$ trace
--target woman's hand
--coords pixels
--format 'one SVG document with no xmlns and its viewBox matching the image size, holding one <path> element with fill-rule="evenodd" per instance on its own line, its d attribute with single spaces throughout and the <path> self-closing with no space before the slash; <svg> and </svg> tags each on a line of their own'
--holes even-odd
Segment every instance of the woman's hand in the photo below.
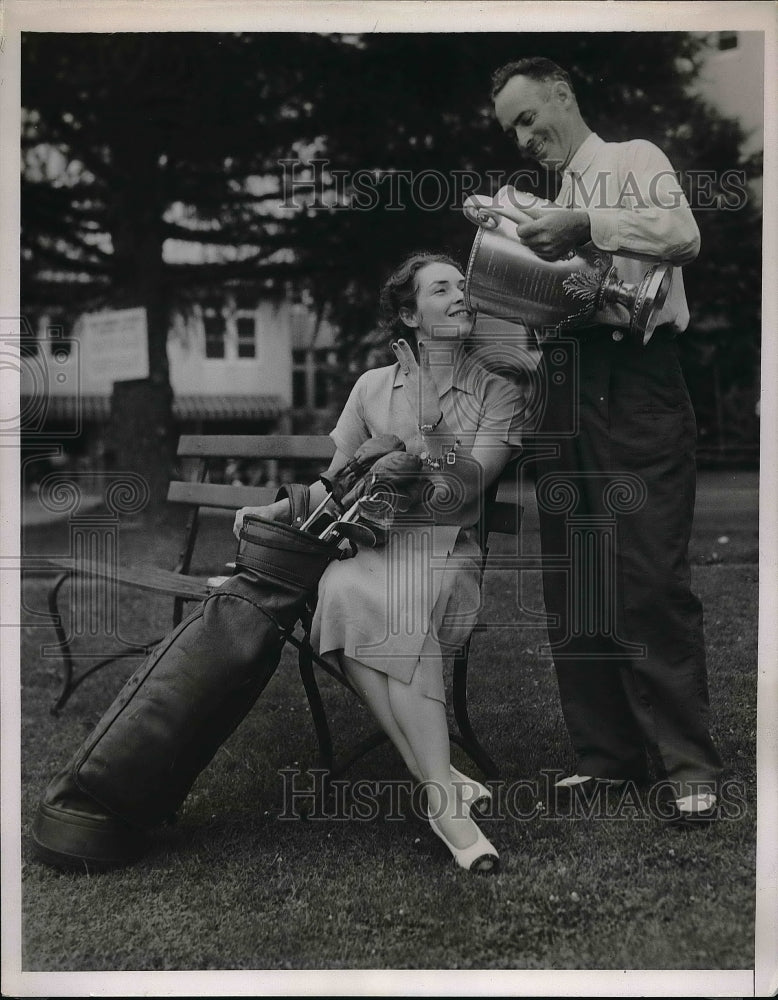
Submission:
<svg viewBox="0 0 778 1000">
<path fill-rule="evenodd" d="M 275 520 L 284 516 L 285 512 L 288 513 L 288 500 L 281 500 L 269 505 L 254 507 L 242 507 L 236 513 L 233 526 L 233 535 L 239 540 L 239 534 L 243 524 L 243 520 L 246 515 L 254 515 L 269 520 Z"/>
<path fill-rule="evenodd" d="M 432 375 L 428 350 L 423 342 L 419 342 L 419 352 L 420 362 L 417 362 L 410 345 L 403 338 L 391 344 L 405 378 L 404 389 L 412 410 L 416 416 L 417 423 L 420 427 L 425 425 L 432 426 L 440 422 L 441 408 L 438 390 Z"/>
</svg>

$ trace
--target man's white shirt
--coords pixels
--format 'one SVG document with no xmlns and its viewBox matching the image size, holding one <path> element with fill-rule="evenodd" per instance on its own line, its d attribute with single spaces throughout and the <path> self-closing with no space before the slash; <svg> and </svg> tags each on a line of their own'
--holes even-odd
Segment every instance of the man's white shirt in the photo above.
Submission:
<svg viewBox="0 0 778 1000">
<path fill-rule="evenodd" d="M 672 286 L 659 316 L 657 325 L 669 324 L 678 332 L 685 330 L 690 320 L 680 265 L 692 261 L 698 254 L 700 243 L 699 230 L 671 164 L 663 152 L 651 142 L 639 139 L 620 143 L 606 142 L 591 132 L 574 155 L 563 174 L 561 187 L 555 203 L 563 207 L 586 210 L 590 218 L 592 244 L 612 254 L 620 279 L 629 284 L 639 283 L 651 265 L 660 261 L 674 264 Z"/>
</svg>

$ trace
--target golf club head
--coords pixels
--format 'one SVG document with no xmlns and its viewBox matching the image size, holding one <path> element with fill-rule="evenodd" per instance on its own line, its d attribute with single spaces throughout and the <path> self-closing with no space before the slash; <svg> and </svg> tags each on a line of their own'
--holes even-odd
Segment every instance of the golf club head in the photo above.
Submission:
<svg viewBox="0 0 778 1000">
<path fill-rule="evenodd" d="M 336 522 L 333 526 L 333 534 L 340 538 L 344 538 L 357 545 L 372 548 L 376 546 L 378 540 L 375 532 L 368 526 L 356 521 L 349 522 Z"/>
</svg>

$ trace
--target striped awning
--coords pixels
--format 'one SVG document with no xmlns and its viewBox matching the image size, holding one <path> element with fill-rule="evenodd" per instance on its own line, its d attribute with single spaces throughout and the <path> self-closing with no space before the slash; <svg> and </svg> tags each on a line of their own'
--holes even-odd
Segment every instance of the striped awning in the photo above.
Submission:
<svg viewBox="0 0 778 1000">
<path fill-rule="evenodd" d="M 36 426 L 48 422 L 63 422 L 75 427 L 77 421 L 107 421 L 110 416 L 111 396 L 101 395 L 78 394 L 80 395 L 49 395 L 46 399 L 23 395 L 20 400 L 20 411 L 22 428 L 34 422 Z"/>
<path fill-rule="evenodd" d="M 287 408 L 281 397 L 266 395 L 193 394 L 174 397 L 173 414 L 177 420 L 192 420 L 273 419 Z M 21 398 L 22 427 L 26 423 L 25 414 L 37 422 L 44 413 L 46 421 L 71 423 L 75 420 L 94 422 L 106 421 L 110 418 L 111 396 L 82 394 L 78 395 L 50 395 L 44 402 L 29 396 Z"/>
<path fill-rule="evenodd" d="M 276 417 L 286 409 L 283 400 L 276 396 L 264 395 L 216 395 L 200 394 L 179 396 L 174 399 L 173 412 L 176 418 L 181 420 L 190 419 L 220 420 L 233 419 L 267 419 Z"/>
</svg>

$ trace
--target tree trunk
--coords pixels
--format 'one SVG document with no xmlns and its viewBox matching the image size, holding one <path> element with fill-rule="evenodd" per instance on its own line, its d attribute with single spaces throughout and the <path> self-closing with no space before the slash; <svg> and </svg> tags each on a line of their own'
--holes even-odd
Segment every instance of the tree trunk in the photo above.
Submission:
<svg viewBox="0 0 778 1000">
<path fill-rule="evenodd" d="M 175 463 L 176 429 L 172 411 L 173 395 L 170 383 L 167 347 L 170 313 L 162 252 L 161 226 L 164 204 L 158 195 L 159 175 L 158 154 L 152 143 L 143 143 L 143 127 L 125 129 L 128 143 L 116 159 L 122 164 L 123 183 L 116 196 L 119 202 L 113 234 L 116 269 L 115 275 L 120 307 L 145 307 L 147 317 L 149 376 L 145 380 L 115 384 L 112 402 L 112 433 L 117 470 L 140 475 L 148 484 L 151 509 L 157 508 L 164 502 Z"/>
<path fill-rule="evenodd" d="M 118 382 L 114 384 L 111 408 L 111 437 L 116 457 L 115 472 L 140 476 L 147 485 L 149 497 L 148 508 L 154 513 L 164 501 L 173 468 L 173 462 L 168 450 L 168 440 L 164 430 L 170 421 L 171 404 L 164 388 L 148 379 Z"/>
</svg>

